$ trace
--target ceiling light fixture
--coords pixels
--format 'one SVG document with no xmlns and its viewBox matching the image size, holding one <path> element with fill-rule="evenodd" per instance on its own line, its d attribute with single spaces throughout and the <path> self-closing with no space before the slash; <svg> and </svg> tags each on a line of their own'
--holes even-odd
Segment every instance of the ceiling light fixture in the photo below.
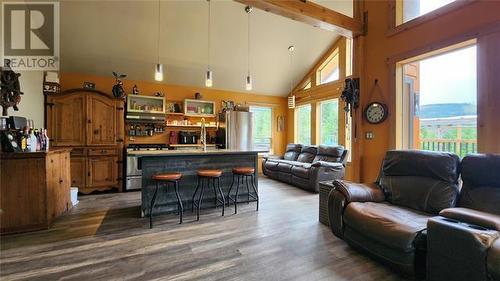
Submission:
<svg viewBox="0 0 500 281">
<path fill-rule="evenodd" d="M 288 97 L 288 108 L 292 109 L 295 108 L 295 96 L 293 93 L 293 71 L 292 73 L 293 67 L 293 58 L 294 46 L 292 45 L 291 44 L 288 48 L 289 53 L 290 57 L 290 94 Z"/>
<path fill-rule="evenodd" d="M 245 11 L 248 15 L 247 20 L 247 53 L 248 51 L 247 58 L 247 67 L 246 88 L 247 91 L 251 91 L 253 87 L 252 82 L 252 78 L 250 74 L 250 14 L 252 10 L 252 7 L 248 6 L 245 7 Z"/>
<path fill-rule="evenodd" d="M 160 10 L 161 12 L 161 7 L 160 0 L 158 0 L 158 25 L 157 44 L 157 55 L 158 53 L 157 59 L 157 63 L 155 67 L 155 77 L 154 77 L 156 81 L 163 81 L 163 66 L 160 62 L 160 33 L 161 17 Z"/>
<path fill-rule="evenodd" d="M 211 4 L 210 0 L 207 0 L 208 4 L 208 35 L 207 54 L 208 62 L 205 80 L 205 86 L 208 87 L 212 87 L 213 85 L 213 77 L 212 72 L 210 68 L 210 53 L 211 25 Z"/>
</svg>

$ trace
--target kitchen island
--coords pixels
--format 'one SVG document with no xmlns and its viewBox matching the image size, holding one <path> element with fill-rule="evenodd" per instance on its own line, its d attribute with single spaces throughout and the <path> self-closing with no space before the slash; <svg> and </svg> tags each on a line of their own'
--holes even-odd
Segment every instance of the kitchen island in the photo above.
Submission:
<svg viewBox="0 0 500 281">
<path fill-rule="evenodd" d="M 150 178 L 155 174 L 166 172 L 181 172 L 183 176 L 179 183 L 179 191 L 184 207 L 185 212 L 191 209 L 191 200 L 197 184 L 197 170 L 202 169 L 219 169 L 223 171 L 221 179 L 221 188 L 226 197 L 232 182 L 232 169 L 235 167 L 255 167 L 255 184 L 258 189 L 258 153 L 263 151 L 247 151 L 224 149 L 211 150 L 205 151 L 198 149 L 199 150 L 137 151 L 129 152 L 128 156 L 138 157 L 138 164 L 142 170 L 141 209 L 141 216 L 149 216 L 150 203 L 154 193 L 155 187 L 155 182 Z M 177 211 L 177 201 L 173 187 L 170 186 L 166 192 L 164 188 L 160 188 L 153 211 L 153 215 L 164 213 Z M 214 207 L 214 195 L 212 187 L 205 189 L 202 208 Z M 246 187 L 240 187 L 238 199 L 242 201 L 247 200 L 247 191 Z"/>
</svg>

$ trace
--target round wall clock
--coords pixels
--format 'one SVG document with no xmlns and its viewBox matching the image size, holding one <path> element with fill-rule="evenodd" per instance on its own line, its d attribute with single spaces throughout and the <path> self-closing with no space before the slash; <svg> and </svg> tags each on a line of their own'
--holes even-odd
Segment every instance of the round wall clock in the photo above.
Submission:
<svg viewBox="0 0 500 281">
<path fill-rule="evenodd" d="M 366 108 L 364 112 L 365 117 L 368 122 L 372 124 L 378 124 L 383 122 L 387 117 L 388 113 L 388 109 L 386 105 L 382 103 L 378 102 L 371 102 Z"/>
</svg>

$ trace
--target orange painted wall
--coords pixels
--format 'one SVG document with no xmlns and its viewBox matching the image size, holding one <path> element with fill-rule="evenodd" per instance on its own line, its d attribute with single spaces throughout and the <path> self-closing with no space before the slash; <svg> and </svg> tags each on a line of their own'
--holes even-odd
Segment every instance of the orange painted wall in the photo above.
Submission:
<svg viewBox="0 0 500 281">
<path fill-rule="evenodd" d="M 402 58 L 407 54 L 413 56 L 417 55 L 411 51 L 420 50 L 431 50 L 432 46 L 441 44 L 446 41 L 458 38 L 484 30 L 486 26 L 496 25 L 500 20 L 500 1 L 474 1 L 470 4 L 461 7 L 435 18 L 392 35 L 388 34 L 392 19 L 390 15 L 389 1 L 364 1 L 364 10 L 368 12 L 368 21 L 367 34 L 364 38 L 363 68 L 361 90 L 361 108 L 365 107 L 369 102 L 381 99 L 388 104 L 390 109 L 394 109 L 396 97 L 394 87 L 391 83 L 391 67 L 390 60 L 396 57 Z M 389 116 L 389 120 L 379 125 L 371 125 L 360 119 L 361 137 L 368 131 L 374 132 L 376 138 L 372 140 L 362 140 L 360 147 L 360 175 L 361 181 L 372 181 L 376 179 L 380 165 L 386 150 L 391 149 L 394 142 L 393 138 L 395 119 L 393 110 Z M 494 138 L 500 137 L 498 130 L 494 128 L 496 122 L 493 118 L 494 114 L 479 111 L 479 115 L 485 116 L 478 126 L 479 136 L 483 135 L 486 137 L 479 141 L 483 143 L 483 152 L 498 152 L 498 145 L 494 145 Z M 491 78 L 484 82 L 487 86 L 478 85 L 478 108 L 491 108 L 485 102 L 500 104 L 500 94 L 494 86 L 500 84 Z M 478 57 L 487 56 L 488 64 L 481 64 L 478 60 L 478 74 L 490 72 L 500 69 L 494 65 L 500 65 L 500 57 L 492 46 L 490 53 L 481 53 L 482 49 L 488 49 L 487 44 L 494 44 L 495 40 L 484 40 L 485 48 L 478 48 Z M 378 79 L 383 95 L 374 95 L 370 100 L 362 95 L 371 91 L 375 79 Z M 481 77 L 478 75 L 478 83 L 482 83 Z M 491 132 L 484 134 L 480 132 Z M 495 37 L 500 39 L 500 35 Z"/>
<path fill-rule="evenodd" d="M 233 100 L 235 103 L 252 105 L 256 103 L 260 104 L 273 106 L 273 128 L 273 149 L 276 154 L 283 154 L 286 146 L 286 130 L 282 132 L 278 132 L 276 128 L 277 124 L 276 120 L 277 116 L 285 116 L 285 121 L 287 118 L 287 102 L 286 97 L 279 97 L 220 90 L 177 85 L 172 85 L 143 81 L 136 81 L 124 79 L 124 89 L 127 93 L 131 93 L 133 85 L 137 85 L 141 95 L 154 95 L 154 93 L 159 91 L 165 94 L 167 100 L 177 101 L 181 101 L 187 98 L 194 98 L 194 94 L 198 92 L 202 94 L 204 100 L 216 101 L 216 109 L 218 112 L 222 100 Z M 114 78 L 84 74 L 70 73 L 60 73 L 60 80 L 62 90 L 74 88 L 81 88 L 85 81 L 96 83 L 96 89 L 110 93 L 114 83 Z"/>
</svg>

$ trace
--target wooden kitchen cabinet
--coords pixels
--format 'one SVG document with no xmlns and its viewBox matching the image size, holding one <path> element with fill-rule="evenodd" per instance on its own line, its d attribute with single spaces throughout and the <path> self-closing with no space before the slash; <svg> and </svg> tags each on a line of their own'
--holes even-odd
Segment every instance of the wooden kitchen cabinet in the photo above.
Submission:
<svg viewBox="0 0 500 281">
<path fill-rule="evenodd" d="M 71 186 L 74 187 L 84 188 L 86 186 L 87 168 L 87 159 L 84 157 L 71 157 L 71 166 L 70 164 L 71 170 Z"/>
<path fill-rule="evenodd" d="M 47 100 L 47 121 L 50 129 L 49 132 L 52 146 L 80 146 L 85 145 L 86 141 L 86 109 L 86 97 L 77 93 L 61 96 L 49 96 Z"/>
<path fill-rule="evenodd" d="M 47 125 L 49 136 L 52 140 L 52 145 L 56 147 L 69 147 L 73 149 L 71 156 L 71 185 L 79 188 L 80 193 L 89 193 L 93 191 L 115 188 L 122 191 L 122 183 L 121 154 L 123 149 L 124 133 L 124 100 L 116 99 L 109 94 L 97 90 L 81 89 L 71 89 L 64 91 L 60 94 L 47 97 Z"/>
<path fill-rule="evenodd" d="M 116 145 L 116 108 L 115 101 L 107 97 L 96 95 L 89 95 L 87 98 L 88 105 L 87 106 L 87 145 Z"/>
<path fill-rule="evenodd" d="M 89 158 L 88 163 L 89 166 L 88 171 L 88 186 L 95 188 L 103 187 L 104 186 L 115 185 L 117 182 L 117 173 L 118 169 L 117 162 L 117 157 L 108 157 L 93 157 Z"/>
<path fill-rule="evenodd" d="M 1 194 L 0 199 L 0 207 L 2 211 L 0 223 L 1 233 L 13 233 L 46 229 L 52 224 L 53 220 L 71 208 L 70 193 L 70 149 L 52 149 L 48 152 L 10 153 L 0 153 L 0 164 L 1 168 L 0 183 Z"/>
</svg>

